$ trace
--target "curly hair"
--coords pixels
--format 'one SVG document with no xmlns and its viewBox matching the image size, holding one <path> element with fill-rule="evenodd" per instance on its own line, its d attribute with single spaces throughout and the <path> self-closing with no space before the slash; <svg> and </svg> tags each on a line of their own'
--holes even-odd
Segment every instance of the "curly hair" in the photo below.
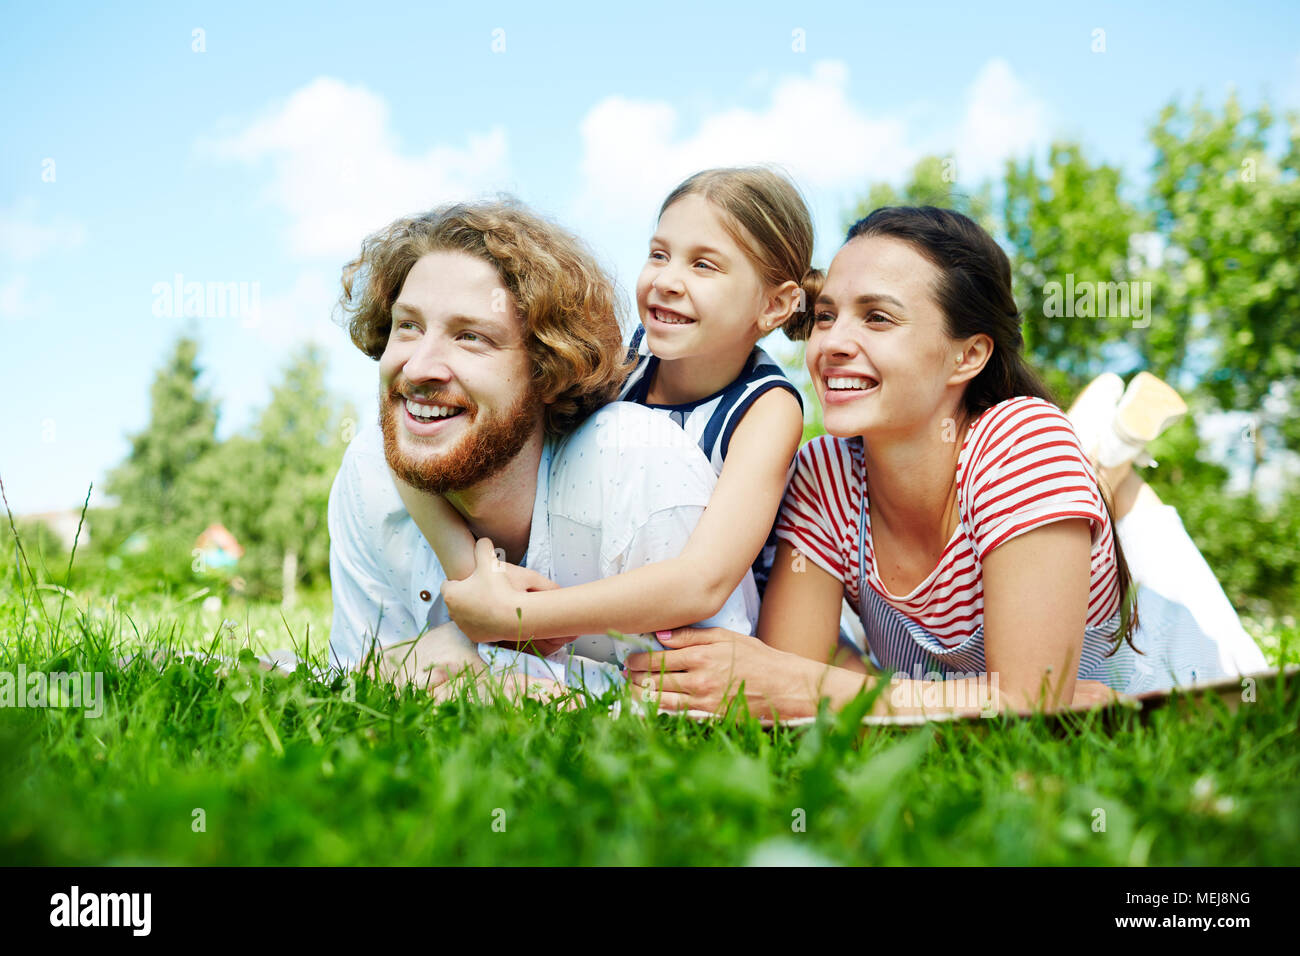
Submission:
<svg viewBox="0 0 1300 956">
<path fill-rule="evenodd" d="M 443 251 L 464 252 L 494 266 L 523 323 L 525 345 L 531 360 L 533 382 L 541 395 L 556 396 L 544 411 L 546 433 L 558 436 L 571 432 L 595 410 L 615 398 L 632 365 L 627 361 L 618 316 L 619 306 L 614 284 L 580 240 L 570 233 L 526 209 L 514 199 L 507 197 L 498 200 L 444 205 L 421 215 L 399 219 L 365 239 L 359 255 L 343 268 L 340 301 L 352 343 L 370 358 L 378 360 L 385 350 L 392 323 L 391 310 L 414 263 L 426 254 Z"/>
</svg>

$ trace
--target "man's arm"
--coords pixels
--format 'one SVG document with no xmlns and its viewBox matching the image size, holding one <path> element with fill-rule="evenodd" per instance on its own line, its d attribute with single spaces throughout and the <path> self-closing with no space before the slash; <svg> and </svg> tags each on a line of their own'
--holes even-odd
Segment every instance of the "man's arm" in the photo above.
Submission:
<svg viewBox="0 0 1300 956">
<path fill-rule="evenodd" d="M 348 670 L 357 668 L 367 657 L 389 660 L 387 649 L 403 643 L 403 655 L 412 642 L 422 638 L 418 659 L 426 662 L 431 654 L 448 659 L 466 661 L 475 654 L 472 646 L 460 636 L 463 646 L 457 648 L 457 635 L 445 631 L 436 638 L 421 634 L 423 628 L 404 603 L 377 551 L 383 531 L 382 497 L 367 495 L 359 452 L 350 448 L 331 488 L 327 512 L 330 541 L 330 572 L 333 613 L 329 644 L 334 664 Z M 387 482 L 386 472 L 375 476 Z"/>
</svg>

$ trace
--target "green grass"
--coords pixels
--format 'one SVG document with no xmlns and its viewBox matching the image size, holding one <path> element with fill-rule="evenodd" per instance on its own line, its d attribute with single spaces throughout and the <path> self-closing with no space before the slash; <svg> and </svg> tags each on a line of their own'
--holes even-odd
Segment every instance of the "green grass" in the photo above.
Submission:
<svg viewBox="0 0 1300 956">
<path fill-rule="evenodd" d="M 63 708 L 0 708 L 0 864 L 737 864 L 770 860 L 871 864 L 1293 864 L 1300 860 L 1300 694 L 1295 683 L 1260 685 L 1256 700 L 1231 712 L 1216 700 L 1181 703 L 1140 716 L 1127 711 L 1052 719 L 998 719 L 912 729 L 859 727 L 853 715 L 825 715 L 807 728 L 765 730 L 748 718 L 702 726 L 670 716 L 612 718 L 603 705 L 567 712 L 529 701 L 520 708 L 462 700 L 441 704 L 362 679 L 323 685 L 303 671 L 285 678 L 250 664 L 225 669 L 212 655 L 237 656 L 240 648 L 301 645 L 309 624 L 314 652 L 324 651 L 329 595 L 310 596 L 284 621 L 275 607 L 250 606 L 205 613 L 193 602 L 158 599 L 108 609 L 102 599 L 18 590 L 12 576 L 0 595 L 0 670 L 102 672 L 106 707 L 97 719 Z M 1295 662 L 1300 632 L 1290 620 L 1265 643 L 1272 662 Z M 117 664 L 133 647 L 198 648 L 187 657 L 154 667 L 143 658 Z"/>
</svg>

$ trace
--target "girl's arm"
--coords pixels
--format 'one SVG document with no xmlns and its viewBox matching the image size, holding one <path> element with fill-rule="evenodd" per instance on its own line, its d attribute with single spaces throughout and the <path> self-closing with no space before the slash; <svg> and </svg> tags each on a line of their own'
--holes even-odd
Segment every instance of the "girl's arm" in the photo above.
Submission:
<svg viewBox="0 0 1300 956">
<path fill-rule="evenodd" d="M 390 473 L 408 512 L 434 550 L 448 580 L 461 580 L 470 576 L 476 567 L 475 540 L 463 518 L 443 496 L 423 494 L 392 473 L 390 467 Z M 504 628 L 494 634 L 483 633 L 470 641 L 462 633 L 457 645 L 461 657 L 478 660 L 472 641 L 488 641 L 502 643 L 545 656 L 556 650 L 570 639 L 516 641 L 519 632 L 517 626 Z M 511 586 L 523 590 L 544 590 L 558 587 L 554 582 L 530 570 L 507 563 L 492 566 L 502 568 Z"/>
<path fill-rule="evenodd" d="M 390 467 L 390 474 L 407 511 L 433 549 L 444 572 L 449 580 L 460 580 L 470 576 L 475 568 L 475 540 L 459 512 L 441 495 L 430 495 L 419 491 L 397 476 Z"/>
<path fill-rule="evenodd" d="M 706 508 L 681 555 L 605 579 L 550 591 L 521 593 L 508 589 L 500 577 L 479 571 L 466 581 L 448 583 L 443 592 L 449 611 L 465 633 L 475 639 L 517 627 L 516 608 L 521 609 L 523 628 L 537 639 L 616 630 L 626 633 L 642 633 L 695 623 L 716 614 L 741 581 L 766 540 L 783 495 L 788 469 L 802 436 L 803 420 L 798 401 L 784 389 L 773 389 L 756 400 L 732 434 L 723 470 Z"/>
</svg>

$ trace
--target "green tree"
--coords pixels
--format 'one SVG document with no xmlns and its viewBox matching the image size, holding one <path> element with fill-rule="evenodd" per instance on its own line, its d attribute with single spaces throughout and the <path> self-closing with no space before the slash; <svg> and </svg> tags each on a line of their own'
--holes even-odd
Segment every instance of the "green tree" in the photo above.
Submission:
<svg viewBox="0 0 1300 956">
<path fill-rule="evenodd" d="M 1278 157 L 1268 150 L 1274 119 L 1267 105 L 1246 113 L 1233 95 L 1218 114 L 1197 102 L 1188 110 L 1173 102 L 1162 111 L 1150 134 L 1156 153 L 1152 197 L 1157 224 L 1168 243 L 1160 295 L 1164 307 L 1145 348 L 1154 369 L 1167 375 L 1188 369 L 1219 408 L 1250 411 L 1260 417 L 1263 436 L 1278 435 L 1291 448 L 1300 448 L 1300 424 L 1293 412 L 1300 381 L 1300 117 L 1289 117 L 1289 148 Z M 1198 366 L 1192 344 L 1203 341 L 1210 359 Z M 1283 400 L 1272 404 L 1281 411 L 1268 414 L 1263 399 L 1271 393 Z M 1256 442 L 1256 454 L 1262 457 L 1266 442 Z"/>
<path fill-rule="evenodd" d="M 258 440 L 275 480 L 270 489 L 269 502 L 262 524 L 265 539 L 281 556 L 281 596 L 286 605 L 293 606 L 296 585 L 301 577 L 319 578 L 328 568 L 328 535 L 326 517 L 329 491 L 344 450 L 342 418 L 355 416 L 337 408 L 324 383 L 325 367 L 322 355 L 315 346 L 308 346 L 291 361 L 257 427 Z"/>
<path fill-rule="evenodd" d="M 1102 371 L 1104 347 L 1133 338 L 1133 330 L 1135 307 L 1126 284 L 1122 299 L 1117 284 L 1135 278 L 1130 238 L 1146 227 L 1138 208 L 1123 198 L 1121 173 L 1116 167 L 1090 164 L 1077 143 L 1056 143 L 1050 148 L 1046 166 L 1041 175 L 1033 158 L 1007 164 L 1002 214 L 1004 233 L 1011 252 L 1016 300 L 1021 305 L 1027 358 L 1063 402 L 1068 402 L 1086 382 Z M 1072 295 L 1074 289 L 1087 290 L 1085 295 Z"/>
<path fill-rule="evenodd" d="M 152 383 L 150 419 L 145 429 L 130 438 L 131 450 L 124 462 L 110 472 L 105 483 L 106 493 L 119 499 L 117 507 L 96 510 L 93 527 L 99 546 L 112 550 L 136 533 L 182 577 L 189 575 L 191 543 L 202 529 L 202 503 L 190 478 L 196 465 L 212 454 L 217 445 L 215 432 L 219 406 L 197 382 L 202 372 L 196 361 L 198 343 L 188 335 L 180 337 Z"/>
<path fill-rule="evenodd" d="M 234 435 L 198 469 L 194 478 L 221 521 L 245 549 L 237 570 L 252 596 L 278 593 L 286 607 L 292 607 L 299 584 L 319 586 L 328 580 L 328 536 L 326 517 L 329 490 L 345 449 L 349 419 L 355 424 L 356 412 L 349 407 L 341 408 L 325 387 L 325 362 L 317 346 L 305 346 L 290 359 L 250 435 Z"/>
<path fill-rule="evenodd" d="M 921 158 L 913 167 L 901 189 L 887 183 L 876 183 L 870 186 L 866 198 L 858 202 L 844 218 L 845 231 L 855 222 L 879 207 L 899 205 L 928 205 L 952 209 L 969 216 L 985 228 L 994 231 L 993 212 L 990 185 L 985 181 L 972 190 L 958 183 L 958 163 L 952 158 L 929 155 Z"/>
</svg>

